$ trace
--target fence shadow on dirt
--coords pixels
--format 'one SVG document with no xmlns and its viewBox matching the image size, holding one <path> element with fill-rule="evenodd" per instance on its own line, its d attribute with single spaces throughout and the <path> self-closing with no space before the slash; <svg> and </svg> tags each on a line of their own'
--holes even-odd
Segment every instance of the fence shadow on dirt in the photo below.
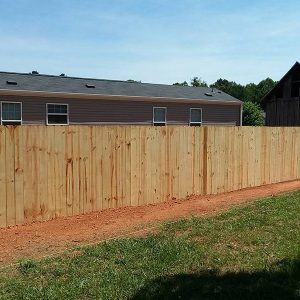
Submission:
<svg viewBox="0 0 300 300">
<path fill-rule="evenodd" d="M 244 300 L 249 299 L 300 299 L 300 259 L 290 261 L 286 260 L 278 262 L 276 265 L 271 267 L 269 271 L 261 271 L 250 273 L 244 272 L 219 274 L 218 270 L 208 271 L 201 271 L 191 274 L 179 274 L 174 276 L 160 277 L 148 283 L 131 298 L 132 300 L 145 299 L 225 299 L 231 300 L 240 299 Z"/>
</svg>

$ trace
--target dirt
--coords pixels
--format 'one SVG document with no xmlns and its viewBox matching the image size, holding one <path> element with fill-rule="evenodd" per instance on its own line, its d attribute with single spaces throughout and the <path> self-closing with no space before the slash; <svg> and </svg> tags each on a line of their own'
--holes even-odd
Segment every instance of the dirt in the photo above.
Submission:
<svg viewBox="0 0 300 300">
<path fill-rule="evenodd" d="M 269 185 L 236 191 L 219 195 L 203 196 L 191 196 L 185 199 L 168 201 L 164 203 L 139 207 L 128 207 L 120 209 L 111 209 L 79 216 L 65 218 L 61 218 L 44 222 L 38 222 L 27 225 L 18 226 L 4 229 L 0 229 L 0 267 L 17 261 L 23 258 L 39 258 L 50 255 L 55 255 L 76 245 L 83 245 L 102 241 L 111 238 L 128 234 L 138 234 L 143 232 L 144 228 L 153 228 L 153 225 L 164 221 L 193 216 L 198 216 L 213 215 L 234 206 L 242 204 L 260 198 L 272 195 L 276 195 L 290 191 L 300 189 L 300 181 L 294 181 Z"/>
</svg>

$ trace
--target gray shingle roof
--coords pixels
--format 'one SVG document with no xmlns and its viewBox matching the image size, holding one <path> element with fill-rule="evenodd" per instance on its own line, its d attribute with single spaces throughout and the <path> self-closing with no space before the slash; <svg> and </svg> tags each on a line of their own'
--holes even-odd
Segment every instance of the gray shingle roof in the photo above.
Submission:
<svg viewBox="0 0 300 300">
<path fill-rule="evenodd" d="M 68 77 L 45 75 L 35 75 L 23 73 L 4 72 L 0 72 L 0 90 L 6 89 L 20 91 L 20 90 L 50 92 L 75 93 L 89 94 L 94 95 L 98 94 L 105 95 L 121 95 L 128 96 L 157 97 L 175 98 L 202 100 L 214 100 L 230 102 L 240 102 L 239 100 L 227 94 L 216 89 L 212 92 L 212 88 L 198 87 L 188 87 L 168 85 L 143 83 L 134 83 L 123 81 L 86 78 Z M 17 85 L 7 84 L 7 81 L 17 82 Z M 96 88 L 87 88 L 87 85 L 92 85 Z M 213 95 L 211 96 L 205 95 L 208 93 Z"/>
</svg>

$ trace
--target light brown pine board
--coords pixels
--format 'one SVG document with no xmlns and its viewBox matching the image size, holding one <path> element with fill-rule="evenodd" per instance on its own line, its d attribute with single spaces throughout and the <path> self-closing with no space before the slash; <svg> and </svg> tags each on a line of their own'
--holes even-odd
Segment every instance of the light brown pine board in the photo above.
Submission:
<svg viewBox="0 0 300 300">
<path fill-rule="evenodd" d="M 5 164 L 6 160 L 5 151 L 6 145 L 5 147 L 6 136 L 6 132 L 5 127 L 1 126 L 0 129 L 0 227 L 5 227 L 7 226 L 6 217 L 6 212 L 7 214 L 6 207 L 6 168 Z"/>
</svg>

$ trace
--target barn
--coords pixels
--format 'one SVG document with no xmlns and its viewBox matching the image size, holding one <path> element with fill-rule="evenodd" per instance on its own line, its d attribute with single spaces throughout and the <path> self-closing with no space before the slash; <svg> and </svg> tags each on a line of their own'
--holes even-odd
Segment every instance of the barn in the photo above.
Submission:
<svg viewBox="0 0 300 300">
<path fill-rule="evenodd" d="M 262 100 L 262 104 L 264 108 L 266 115 L 266 126 L 300 126 L 300 65 L 297 61 L 292 67 L 283 77 L 277 84 Z"/>
</svg>

